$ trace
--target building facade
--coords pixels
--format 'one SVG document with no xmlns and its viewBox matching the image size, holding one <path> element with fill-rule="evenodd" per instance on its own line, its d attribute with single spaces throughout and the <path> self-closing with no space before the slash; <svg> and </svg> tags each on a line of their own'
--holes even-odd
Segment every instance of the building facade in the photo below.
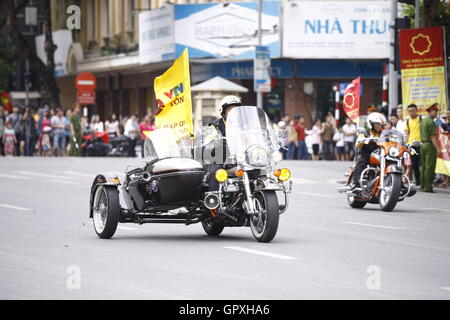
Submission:
<svg viewBox="0 0 450 320">
<path fill-rule="evenodd" d="M 136 113 L 143 116 L 149 108 L 155 107 L 153 79 L 170 66 L 173 60 L 169 59 L 142 64 L 139 57 L 139 14 L 149 10 L 154 10 L 165 6 L 198 4 L 206 8 L 221 1 L 197 1 L 181 0 L 177 1 L 117 0 L 81 0 L 75 1 L 53 0 L 54 28 L 63 28 L 68 15 L 65 10 L 69 4 L 78 4 L 81 9 L 81 30 L 72 30 L 73 42 L 68 50 L 67 65 L 67 73 L 57 78 L 61 91 L 61 102 L 64 107 L 70 107 L 76 100 L 75 77 L 80 72 L 93 72 L 97 78 L 96 105 L 89 106 L 90 113 L 97 113 L 105 120 L 112 112 L 122 116 Z M 283 113 L 304 115 L 308 126 L 317 118 L 324 118 L 328 112 L 334 112 L 335 105 L 333 87 L 342 85 L 361 75 L 362 80 L 362 114 L 369 103 L 381 104 L 383 67 L 386 58 L 361 57 L 353 58 L 315 58 L 311 56 L 300 58 L 285 55 L 282 41 L 285 33 L 283 15 L 291 1 L 279 2 L 280 12 L 278 28 L 280 53 L 272 59 L 271 73 L 272 91 L 264 94 L 264 107 L 271 118 L 276 121 Z M 235 58 L 202 57 L 203 51 L 190 48 L 193 53 L 191 61 L 191 80 L 192 86 L 215 76 L 221 76 L 249 89 L 248 93 L 243 94 L 244 104 L 256 104 L 256 94 L 253 89 L 253 60 L 247 56 Z M 320 26 L 320 20 L 316 26 L 311 21 L 308 31 L 322 32 L 326 22 Z M 205 36 L 205 31 L 218 30 L 204 28 L 201 35 Z M 183 45 L 176 44 L 175 52 L 180 49 Z M 337 0 L 336 3 L 344 4 L 346 1 Z M 223 4 L 224 9 L 227 5 L 228 1 Z"/>
</svg>

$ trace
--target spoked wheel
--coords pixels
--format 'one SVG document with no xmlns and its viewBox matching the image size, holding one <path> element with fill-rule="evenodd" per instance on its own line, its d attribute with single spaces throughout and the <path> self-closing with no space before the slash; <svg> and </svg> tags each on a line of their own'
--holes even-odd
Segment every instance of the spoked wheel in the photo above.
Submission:
<svg viewBox="0 0 450 320">
<path fill-rule="evenodd" d="M 380 208 L 384 211 L 392 211 L 395 207 L 398 201 L 401 191 L 402 186 L 402 182 L 401 175 L 395 174 L 388 174 L 385 178 L 384 183 L 384 187 L 380 194 Z"/>
<path fill-rule="evenodd" d="M 368 202 L 356 200 L 355 196 L 347 196 L 348 201 L 349 205 L 353 208 L 364 208 L 367 203 Z M 349 184 L 352 184 L 353 182 L 353 174 L 352 176 Z"/>
<path fill-rule="evenodd" d="M 209 218 L 205 220 L 204 220 L 201 222 L 204 230 L 208 235 L 213 236 L 218 236 L 223 231 L 224 227 L 225 226 L 221 223 L 217 221 L 213 220 L 213 218 Z"/>
<path fill-rule="evenodd" d="M 103 239 L 107 239 L 111 238 L 114 234 L 117 228 L 120 216 L 120 211 L 119 194 L 117 188 L 112 186 L 100 186 L 96 188 L 93 204 L 93 220 L 94 228 L 98 236 Z"/>
<path fill-rule="evenodd" d="M 279 223 L 279 211 L 278 200 L 275 191 L 262 191 L 255 194 L 254 200 L 256 213 L 250 219 L 250 225 L 254 238 L 260 242 L 270 242 L 276 235 Z"/>
</svg>

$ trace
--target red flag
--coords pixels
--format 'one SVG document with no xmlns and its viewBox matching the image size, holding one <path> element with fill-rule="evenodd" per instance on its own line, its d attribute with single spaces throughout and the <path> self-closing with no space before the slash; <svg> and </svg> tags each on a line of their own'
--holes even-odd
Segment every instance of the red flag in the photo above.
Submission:
<svg viewBox="0 0 450 320">
<path fill-rule="evenodd" d="M 352 121 L 358 122 L 360 114 L 360 107 L 359 109 L 360 101 L 360 76 L 351 82 L 346 88 L 343 100 L 343 110 Z"/>
</svg>

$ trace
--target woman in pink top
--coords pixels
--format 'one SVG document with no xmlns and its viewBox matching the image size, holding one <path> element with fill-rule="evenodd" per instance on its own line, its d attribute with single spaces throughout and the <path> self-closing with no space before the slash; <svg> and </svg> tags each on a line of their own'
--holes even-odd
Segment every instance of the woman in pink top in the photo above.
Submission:
<svg viewBox="0 0 450 320">
<path fill-rule="evenodd" d="M 139 129 L 141 141 L 141 148 L 142 158 L 144 158 L 144 145 L 146 137 L 147 136 L 143 133 L 146 131 L 152 131 L 154 130 L 154 126 L 152 122 L 152 118 L 151 115 L 146 115 L 144 119 L 139 125 Z"/>
<path fill-rule="evenodd" d="M 51 139 L 50 135 L 52 130 L 51 124 L 51 120 L 48 117 L 48 113 L 44 111 L 43 115 L 43 119 L 41 124 L 41 128 L 40 132 L 41 132 L 39 139 L 39 155 L 42 156 L 50 156 L 52 148 L 51 145 Z"/>
</svg>

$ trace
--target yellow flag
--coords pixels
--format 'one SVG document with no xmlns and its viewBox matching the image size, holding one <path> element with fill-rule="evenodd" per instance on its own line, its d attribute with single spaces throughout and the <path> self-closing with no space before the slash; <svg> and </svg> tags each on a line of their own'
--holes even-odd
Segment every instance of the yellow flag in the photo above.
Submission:
<svg viewBox="0 0 450 320">
<path fill-rule="evenodd" d="M 158 112 L 155 118 L 155 124 L 156 128 L 167 128 L 184 129 L 193 135 L 192 106 L 190 83 L 189 60 L 187 47 L 180 56 L 175 60 L 173 64 L 165 73 L 154 80 L 154 87 L 156 99 L 158 106 Z"/>
</svg>

